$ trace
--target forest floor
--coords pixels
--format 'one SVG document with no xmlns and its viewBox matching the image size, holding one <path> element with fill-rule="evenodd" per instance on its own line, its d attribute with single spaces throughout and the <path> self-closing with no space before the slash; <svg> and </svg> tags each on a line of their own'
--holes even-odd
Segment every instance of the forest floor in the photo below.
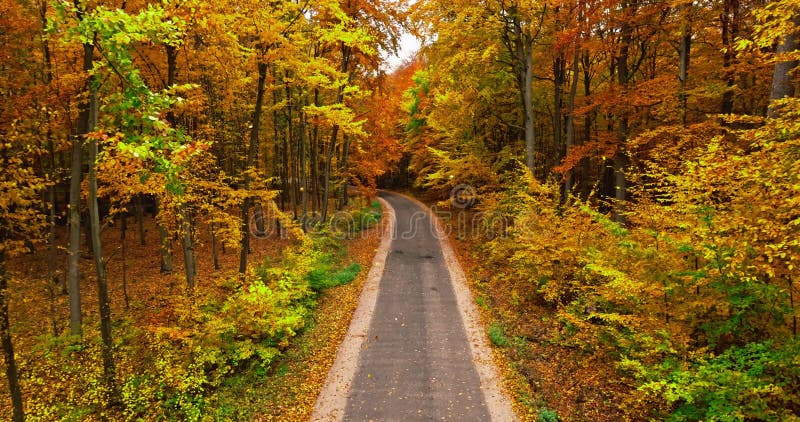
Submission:
<svg viewBox="0 0 800 422">
<path fill-rule="evenodd" d="M 251 414 L 257 420 L 307 420 L 353 313 L 373 255 L 380 239 L 381 229 L 379 223 L 345 242 L 347 260 L 360 264 L 362 269 L 352 283 L 325 290 L 317 299 L 317 304 L 306 327 L 272 365 L 269 374 L 238 373 L 227 380 L 209 399 L 208 408 L 249 408 L 240 413 Z M 115 337 L 123 339 L 157 326 L 167 326 L 178 317 L 175 312 L 186 299 L 183 263 L 179 242 L 175 242 L 174 273 L 160 274 L 157 230 L 153 219 L 146 217 L 143 222 L 144 241 L 140 242 L 135 218 L 128 218 L 124 257 L 121 246 L 119 223 L 107 227 L 102 235 L 107 265 Z M 27 408 L 36 404 L 26 401 L 40 392 L 25 391 L 26 379 L 46 345 L 54 341 L 53 326 L 60 336 L 69 331 L 68 297 L 58 287 L 51 296 L 51 286 L 47 280 L 49 256 L 47 245 L 37 245 L 34 252 L 8 262 L 11 328 Z M 219 254 L 220 270 L 214 269 L 209 227 L 201 226 L 197 228 L 197 284 L 195 298 L 222 296 L 230 290 L 222 287 L 237 275 L 239 256 L 237 247 Z M 84 338 L 99 338 L 98 310 L 93 260 L 84 248 L 80 262 Z M 250 265 L 276 259 L 293 240 L 268 237 L 251 239 Z M 59 277 L 63 279 L 66 260 L 66 230 L 60 226 L 57 231 Z M 10 420 L 10 400 L 0 400 L 0 420 Z M 0 397 L 8 397 L 4 363 L 0 377 Z M 64 386 L 55 381 L 48 388 L 57 389 Z M 126 310 L 125 290 L 128 298 Z"/>
<path fill-rule="evenodd" d="M 441 199 L 430 194 L 415 192 L 416 196 L 434 209 L 444 209 L 439 215 L 445 225 L 450 225 L 450 239 L 481 314 L 481 318 L 491 340 L 497 366 L 505 379 L 506 388 L 513 399 L 516 412 L 525 420 L 536 421 L 562 420 L 567 421 L 616 421 L 625 419 L 619 409 L 629 388 L 616 374 L 614 367 L 601 359 L 577 349 L 559 344 L 558 337 L 560 330 L 556 310 L 546 306 L 531 306 L 530 301 L 521 306 L 520 295 L 526 293 L 514 291 L 513 287 L 492 282 L 492 273 L 480 248 L 484 240 L 469 225 L 455 226 L 460 221 L 472 221 L 472 211 L 448 209 Z M 458 212 L 467 214 L 459 219 Z"/>
</svg>

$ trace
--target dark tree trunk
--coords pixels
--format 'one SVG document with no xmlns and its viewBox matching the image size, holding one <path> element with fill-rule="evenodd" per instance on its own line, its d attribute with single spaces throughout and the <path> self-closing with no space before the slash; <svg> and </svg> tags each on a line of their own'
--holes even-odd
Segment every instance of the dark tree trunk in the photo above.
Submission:
<svg viewBox="0 0 800 422">
<path fill-rule="evenodd" d="M 348 166 L 350 143 L 350 137 L 345 135 L 343 138 L 342 152 L 340 162 L 340 172 L 343 176 L 343 181 L 340 193 L 339 210 L 344 209 L 348 204 L 348 191 L 347 187 L 349 183 L 349 175 Z"/>
<path fill-rule="evenodd" d="M 96 273 L 96 279 L 100 321 L 100 329 L 103 346 L 102 355 L 104 374 L 104 380 L 110 394 L 109 406 L 113 406 L 118 400 L 115 378 L 115 364 L 113 354 L 113 343 L 111 323 L 111 312 L 109 300 L 106 264 L 103 254 L 101 238 L 101 230 L 97 191 L 96 162 L 98 154 L 98 144 L 96 139 L 91 139 L 89 145 L 89 163 L 88 186 L 89 194 L 88 203 L 91 232 L 91 241 Z M 93 87 L 90 90 L 90 109 L 89 130 L 92 131 L 96 125 L 99 107 L 97 89 Z"/>
<path fill-rule="evenodd" d="M 518 41 L 517 59 L 520 63 L 519 78 L 522 84 L 521 91 L 524 116 L 525 149 L 526 153 L 526 165 L 535 176 L 535 148 L 536 144 L 534 123 L 532 81 L 533 83 L 533 62 L 532 51 L 533 39 L 528 37 L 524 37 Z"/>
<path fill-rule="evenodd" d="M 327 221 L 328 208 L 328 204 L 330 197 L 332 161 L 336 149 L 337 143 L 338 133 L 340 129 L 339 125 L 334 125 L 332 129 L 331 138 L 326 153 L 325 168 L 324 166 L 323 181 L 322 216 L 323 221 Z M 349 67 L 352 49 L 342 41 L 341 46 L 342 61 L 341 64 L 341 72 L 344 74 L 349 74 Z M 337 93 L 336 104 L 341 104 L 344 100 L 344 86 L 340 86 Z"/>
<path fill-rule="evenodd" d="M 82 174 L 82 148 L 85 135 L 91 131 L 90 121 L 91 117 L 90 104 L 86 102 L 82 102 L 79 107 L 79 113 L 77 125 L 77 133 L 73 138 L 72 147 L 70 193 L 69 216 L 69 233 L 68 284 L 70 300 L 70 331 L 72 335 L 80 336 L 82 332 L 80 281 L 79 265 L 80 251 L 81 218 L 80 201 Z M 83 72 L 88 72 L 92 70 L 94 61 L 94 44 L 83 44 Z M 85 84 L 84 91 L 89 92 L 93 83 L 93 76 L 89 76 Z"/>
<path fill-rule="evenodd" d="M 211 235 L 212 243 L 212 257 L 215 271 L 220 269 L 219 252 L 219 241 L 216 234 L 216 226 L 213 221 L 210 226 Z"/>
<path fill-rule="evenodd" d="M 122 272 L 122 283 L 125 308 L 127 311 L 129 308 L 129 298 L 127 284 L 127 246 L 126 242 L 127 222 L 127 215 L 122 212 L 120 219 L 120 236 L 121 250 Z"/>
<path fill-rule="evenodd" d="M 174 270 L 173 248 L 172 239 L 165 226 L 157 217 L 156 223 L 159 234 L 160 270 L 162 274 L 172 274 Z M 177 49 L 171 45 L 166 45 L 165 48 L 167 59 L 167 89 L 176 83 L 177 65 Z M 173 128 L 176 124 L 176 119 L 174 113 L 170 110 L 167 114 L 166 118 Z M 156 216 L 161 210 L 161 201 L 156 197 Z"/>
<path fill-rule="evenodd" d="M 47 191 L 47 201 L 49 205 L 48 216 L 48 272 L 47 276 L 49 297 L 50 301 L 49 308 L 51 323 L 51 331 L 54 336 L 58 336 L 59 332 L 56 305 L 57 287 L 63 292 L 67 293 L 66 280 L 58 278 L 56 274 L 57 268 L 57 259 L 58 255 L 56 241 L 56 214 L 58 206 L 56 195 L 56 168 L 55 153 L 51 123 L 50 109 L 45 109 L 46 139 L 48 163 L 48 176 L 51 183 Z M 47 39 L 42 37 L 42 51 L 44 63 L 44 83 L 49 87 L 53 78 L 51 53 Z M 43 31 L 47 24 L 47 1 L 41 1 L 40 6 L 40 21 Z"/>
<path fill-rule="evenodd" d="M 256 101 L 251 123 L 252 127 L 250 133 L 246 164 L 246 171 L 251 169 L 255 163 L 258 146 L 261 118 L 262 114 L 268 67 L 267 63 L 262 62 L 258 64 L 258 76 Z M 241 243 L 239 274 L 243 278 L 247 269 L 250 238 L 249 231 L 249 212 L 252 205 L 252 200 L 248 192 L 242 206 L 241 225 L 242 236 Z M 245 191 L 249 191 L 250 181 L 249 173 L 245 173 L 244 180 L 244 186 Z"/>
<path fill-rule="evenodd" d="M 614 208 L 614 220 L 619 223 L 625 223 L 625 204 L 627 193 L 627 182 L 625 173 L 628 163 L 628 158 L 624 148 L 626 142 L 629 134 L 629 119 L 627 110 L 623 110 L 618 118 L 619 121 L 617 130 L 618 145 L 615 154 L 613 158 L 615 199 Z M 621 43 L 617 63 L 617 79 L 618 83 L 623 90 L 626 90 L 630 81 L 629 64 L 629 50 L 632 39 L 632 27 L 627 20 L 633 15 L 634 11 L 631 5 L 626 3 L 623 12 L 625 14 L 621 29 Z"/>
<path fill-rule="evenodd" d="M 174 270 L 173 263 L 173 248 L 172 239 L 170 235 L 162 222 L 159 222 L 157 216 L 157 226 L 159 234 L 160 267 L 160 272 L 163 274 L 172 274 Z M 158 216 L 162 209 L 160 200 L 156 198 L 156 215 Z"/>
<path fill-rule="evenodd" d="M 25 420 L 23 405 L 22 395 L 12 339 L 10 331 L 9 308 L 8 283 L 8 279 L 5 268 L 5 256 L 0 252 L 0 340 L 2 346 L 6 369 L 6 376 L 11 397 L 12 407 L 13 410 L 12 417 L 13 422 L 21 422 Z"/>
<path fill-rule="evenodd" d="M 682 19 L 680 43 L 680 60 L 679 71 L 680 91 L 679 95 L 680 107 L 680 118 L 682 126 L 686 126 L 687 120 L 687 106 L 688 98 L 687 89 L 688 75 L 691 53 L 691 45 L 692 35 L 690 15 L 694 2 L 690 2 L 680 7 L 683 15 Z"/>
<path fill-rule="evenodd" d="M 563 102 L 563 87 L 566 77 L 566 60 L 563 54 L 559 54 L 553 62 L 553 69 L 554 73 L 553 86 L 554 91 L 553 100 L 553 146 L 556 154 L 551 160 L 557 161 L 563 158 L 566 153 L 566 147 L 563 141 L 563 114 L 562 110 Z"/>
<path fill-rule="evenodd" d="M 729 114 L 733 112 L 734 102 L 734 95 L 733 88 L 736 82 L 735 73 L 731 68 L 733 67 L 735 58 L 735 48 L 734 44 L 739 31 L 739 0 L 724 0 L 723 5 L 723 11 L 720 17 L 722 40 L 724 49 L 723 56 L 723 72 L 722 76 L 727 86 L 727 90 L 723 94 L 722 98 L 721 111 L 722 114 Z"/>
<path fill-rule="evenodd" d="M 575 142 L 575 103 L 578 86 L 578 77 L 580 57 L 580 51 L 576 45 L 573 57 L 570 89 L 568 103 L 568 114 L 566 128 L 565 151 L 564 156 L 567 157 Z M 564 177 L 564 183 L 562 199 L 562 204 L 566 202 L 572 190 L 574 169 L 568 169 Z M 573 167 L 577 167 L 579 163 L 575 163 Z"/>
<path fill-rule="evenodd" d="M 196 262 L 195 253 L 194 230 L 193 220 L 190 209 L 189 211 L 185 205 L 180 208 L 181 229 L 183 237 L 183 251 L 185 267 L 185 274 L 187 286 L 187 292 L 192 295 L 196 284 Z"/>
</svg>

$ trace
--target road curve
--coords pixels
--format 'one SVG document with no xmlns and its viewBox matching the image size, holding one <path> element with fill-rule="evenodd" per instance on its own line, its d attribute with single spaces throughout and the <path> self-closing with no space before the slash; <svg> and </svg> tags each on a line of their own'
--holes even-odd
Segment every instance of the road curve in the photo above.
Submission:
<svg viewBox="0 0 800 422">
<path fill-rule="evenodd" d="M 359 307 L 312 415 L 312 421 L 407 421 L 411 420 L 508 421 L 516 419 L 494 369 L 490 352 L 456 259 L 447 241 L 439 242 L 442 235 L 424 205 L 402 195 L 381 192 L 381 196 L 389 218 L 395 217 L 387 228 L 392 238 L 385 238 L 374 261 Z M 358 315 L 367 307 L 367 315 Z"/>
</svg>

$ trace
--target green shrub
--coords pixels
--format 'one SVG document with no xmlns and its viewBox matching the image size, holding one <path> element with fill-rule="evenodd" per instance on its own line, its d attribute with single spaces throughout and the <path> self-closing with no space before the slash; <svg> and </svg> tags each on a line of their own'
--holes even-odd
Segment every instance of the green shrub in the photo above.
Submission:
<svg viewBox="0 0 800 422">
<path fill-rule="evenodd" d="M 510 343 L 509 339 L 506 337 L 500 324 L 495 322 L 489 327 L 488 334 L 490 341 L 497 346 L 502 347 L 507 347 Z"/>
<path fill-rule="evenodd" d="M 538 422 L 558 422 L 561 420 L 556 411 L 543 407 L 538 410 L 536 420 Z"/>
<path fill-rule="evenodd" d="M 719 355 L 700 358 L 684 367 L 679 367 L 665 373 L 655 373 L 651 382 L 645 383 L 641 390 L 659 392 L 675 409 L 668 419 L 678 421 L 721 420 L 785 420 L 795 416 L 790 409 L 798 402 L 798 396 L 794 388 L 800 380 L 800 343 L 793 341 L 777 348 L 769 342 L 748 344 L 742 347 L 734 346 Z"/>
</svg>

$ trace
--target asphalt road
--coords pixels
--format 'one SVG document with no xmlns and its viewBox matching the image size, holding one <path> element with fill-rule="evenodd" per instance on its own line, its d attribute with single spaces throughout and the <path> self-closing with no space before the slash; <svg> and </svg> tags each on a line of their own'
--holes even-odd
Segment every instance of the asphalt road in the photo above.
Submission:
<svg viewBox="0 0 800 422">
<path fill-rule="evenodd" d="M 366 342 L 362 347 L 344 416 L 344 421 L 391 421 L 436 420 L 480 421 L 489 420 L 489 415 L 477 372 L 472 360 L 465 330 L 457 305 L 450 278 L 439 243 L 432 229 L 430 219 L 420 207 L 402 196 L 384 193 L 380 195 L 395 208 L 397 224 L 380 287 Z"/>
</svg>

